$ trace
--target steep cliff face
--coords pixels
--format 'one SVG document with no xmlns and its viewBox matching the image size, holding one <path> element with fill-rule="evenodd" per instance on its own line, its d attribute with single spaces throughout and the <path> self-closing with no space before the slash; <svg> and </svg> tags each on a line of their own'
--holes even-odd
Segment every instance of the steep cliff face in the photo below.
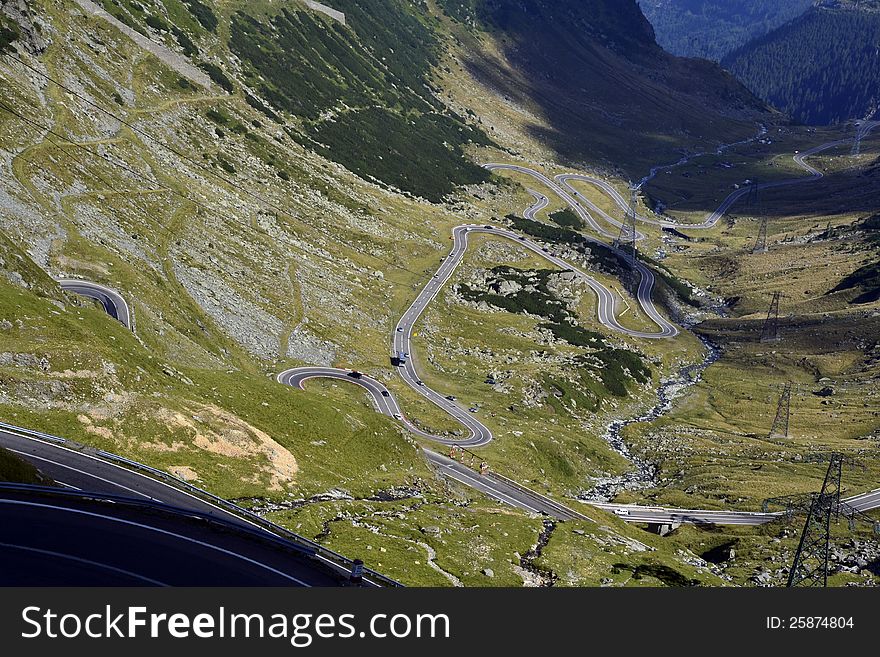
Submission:
<svg viewBox="0 0 880 657">
<path fill-rule="evenodd" d="M 43 35 L 43 24 L 25 0 L 0 0 L 0 52 L 9 47 L 13 42 L 17 42 L 21 47 L 34 54 L 43 52 L 47 48 L 47 43 Z"/>
</svg>

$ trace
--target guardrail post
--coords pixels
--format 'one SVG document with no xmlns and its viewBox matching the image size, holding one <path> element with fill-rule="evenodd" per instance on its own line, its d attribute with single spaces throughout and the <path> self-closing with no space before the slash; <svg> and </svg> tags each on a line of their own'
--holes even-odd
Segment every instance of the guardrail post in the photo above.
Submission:
<svg viewBox="0 0 880 657">
<path fill-rule="evenodd" d="M 349 580 L 350 584 L 357 586 L 361 585 L 363 580 L 364 562 L 360 559 L 355 559 L 352 564 Z"/>
</svg>

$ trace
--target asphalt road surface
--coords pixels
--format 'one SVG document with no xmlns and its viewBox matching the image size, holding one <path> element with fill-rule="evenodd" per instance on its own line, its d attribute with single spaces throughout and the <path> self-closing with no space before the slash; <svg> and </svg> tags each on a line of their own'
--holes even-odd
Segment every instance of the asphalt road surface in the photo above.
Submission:
<svg viewBox="0 0 880 657">
<path fill-rule="evenodd" d="M 454 401 L 431 389 L 418 376 L 412 356 L 412 338 L 415 324 L 430 302 L 434 300 L 461 262 L 468 245 L 468 234 L 485 233 L 515 241 L 561 268 L 575 273 L 597 294 L 597 319 L 608 328 L 638 338 L 669 338 L 678 334 L 678 330 L 655 309 L 651 297 L 655 277 L 647 267 L 635 262 L 641 275 L 637 298 L 644 311 L 660 328 L 658 334 L 634 331 L 620 325 L 616 318 L 617 297 L 588 274 L 551 254 L 545 247 L 515 232 L 494 226 L 464 225 L 453 229 L 453 249 L 395 327 L 393 338 L 393 353 L 405 355 L 405 362 L 396 369 L 407 385 L 457 420 L 470 431 L 470 437 L 462 441 L 429 434 L 417 428 L 406 417 L 390 390 L 380 382 L 365 375 L 339 369 L 310 367 L 292 369 L 278 375 L 279 382 L 301 388 L 308 379 L 320 377 L 334 378 L 359 385 L 367 390 L 379 412 L 399 420 L 412 432 L 422 437 L 447 445 L 478 447 L 492 441 L 491 431 Z M 506 164 L 486 164 L 486 169 L 516 171 L 533 177 L 562 199 L 586 224 L 602 236 L 617 238 L 622 224 L 596 206 L 571 185 L 572 181 L 588 182 L 603 190 L 624 212 L 629 210 L 629 202 L 607 181 L 580 174 L 562 174 L 552 179 L 528 167 Z M 757 525 L 772 521 L 778 514 L 675 509 L 593 503 L 596 507 L 613 512 L 627 522 L 672 522 Z M 559 516 L 558 509 L 548 510 L 529 496 L 530 491 L 497 482 L 435 452 L 425 450 L 427 457 L 447 476 L 483 492 L 493 498 L 529 511 Z M 806 158 L 847 142 L 843 140 L 823 145 L 794 156 L 795 161 L 809 173 L 809 177 L 762 184 L 762 189 L 819 180 L 823 174 L 806 162 Z M 715 225 L 749 189 L 733 192 L 702 224 L 685 226 L 689 228 L 709 228 Z M 880 490 L 847 500 L 854 509 L 880 508 Z M 527 219 L 536 220 L 536 214 L 550 205 L 548 196 L 529 189 L 536 202 L 523 213 Z M 619 230 L 615 233 L 607 232 L 583 206 L 590 209 Z M 675 226 L 679 224 L 636 215 L 638 220 L 654 224 Z M 880 123 L 876 122 L 860 131 L 861 138 Z M 586 237 L 607 247 L 606 243 Z"/>
<path fill-rule="evenodd" d="M 609 215 L 578 191 L 571 183 L 576 181 L 585 182 L 600 189 L 625 213 L 629 212 L 629 199 L 624 198 L 612 183 L 606 180 L 585 174 L 560 174 L 551 179 L 545 175 L 528 167 L 508 164 L 489 164 L 485 167 L 490 170 L 509 170 L 527 175 L 542 183 L 575 210 L 590 227 L 602 236 L 615 239 L 620 235 L 621 222 Z M 807 172 L 808 176 L 756 184 L 760 191 L 814 182 L 824 177 L 823 173 L 811 165 L 806 160 L 825 151 L 851 143 L 859 144 L 868 134 L 880 125 L 880 121 L 868 121 L 859 126 L 856 138 L 833 141 L 793 155 L 794 162 Z M 636 219 L 643 223 L 682 230 L 701 229 L 712 229 L 736 203 L 752 192 L 748 185 L 729 194 L 718 208 L 698 223 L 683 223 L 672 220 L 636 213 Z M 610 232 L 598 223 L 585 207 L 591 210 L 619 231 Z M 636 239 L 643 239 L 643 235 L 638 233 Z"/>
<path fill-rule="evenodd" d="M 493 499 L 530 512 L 549 515 L 564 520 L 582 516 L 567 506 L 488 472 L 483 474 L 455 460 L 431 450 L 424 449 L 425 456 L 443 475 L 482 492 Z M 685 524 L 760 525 L 778 518 L 780 513 L 683 509 L 594 502 L 587 502 L 592 506 L 613 513 L 626 522 L 663 524 L 676 522 Z M 302 389 L 307 380 L 318 378 L 330 378 L 358 385 L 368 391 L 377 409 L 385 415 L 400 420 L 411 430 L 425 438 L 448 445 L 463 445 L 464 443 L 428 434 L 417 429 L 403 416 L 400 407 L 390 390 L 382 383 L 365 375 L 354 378 L 349 370 L 316 367 L 291 369 L 278 375 L 278 382 Z M 880 488 L 873 491 L 845 499 L 843 504 L 862 512 L 880 508 Z"/>
<path fill-rule="evenodd" d="M 18 434 L 12 428 L 0 428 L 0 446 L 28 461 L 57 483 L 69 489 L 149 500 L 214 515 L 231 522 L 246 522 L 239 517 L 179 489 L 145 475 L 111 463 L 92 455 Z"/>
<path fill-rule="evenodd" d="M 639 299 L 644 311 L 660 328 L 660 332 L 652 333 L 632 330 L 621 325 L 616 318 L 618 299 L 614 293 L 581 269 L 554 255 L 539 244 L 515 232 L 494 226 L 462 225 L 453 229 L 453 246 L 451 251 L 396 325 L 392 339 L 394 353 L 403 356 L 403 363 L 396 368 L 403 381 L 413 390 L 440 408 L 464 426 L 471 434 L 465 439 L 451 439 L 426 433 L 407 420 L 395 398 L 381 382 L 361 374 L 354 375 L 351 371 L 334 368 L 316 367 L 295 368 L 281 373 L 277 378 L 280 383 L 301 388 L 303 382 L 311 378 L 324 377 L 345 380 L 361 385 L 369 391 L 379 411 L 404 423 L 413 433 L 444 444 L 478 448 L 492 441 L 492 431 L 454 400 L 434 390 L 421 380 L 412 357 L 412 339 L 417 321 L 449 280 L 462 261 L 468 246 L 468 239 L 471 234 L 486 234 L 513 241 L 582 280 L 596 293 L 598 320 L 606 327 L 633 337 L 644 338 L 672 337 L 678 334 L 678 329 L 662 316 L 652 302 L 653 274 L 646 268 L 639 291 Z M 533 214 L 538 208 L 546 206 L 547 198 L 538 194 L 536 204 L 526 212 Z"/>
<path fill-rule="evenodd" d="M 299 554 L 285 542 L 276 540 L 263 532 L 240 530 L 241 525 L 193 517 L 186 512 L 154 507 L 145 508 L 118 500 L 107 502 L 49 493 L 0 489 L 0 586 L 337 586 L 340 580 L 315 568 L 306 555 Z"/>
<path fill-rule="evenodd" d="M 133 331 L 133 316 L 127 303 L 123 297 L 113 289 L 88 281 L 76 279 L 61 279 L 57 281 L 61 288 L 67 291 L 96 300 L 101 303 L 107 314 L 117 320 L 129 329 Z"/>
<path fill-rule="evenodd" d="M 378 411 L 401 422 L 416 435 L 448 446 L 479 447 L 492 441 L 492 433 L 481 421 L 455 401 L 431 389 L 419 379 L 411 354 L 414 325 L 453 274 L 465 254 L 471 233 L 482 233 L 510 239 L 583 280 L 597 294 L 597 313 L 600 324 L 635 338 L 670 338 L 678 334 L 678 329 L 658 312 L 650 299 L 655 279 L 652 272 L 638 261 L 632 263 L 641 275 L 637 298 L 647 316 L 660 328 L 659 332 L 633 331 L 617 321 L 617 296 L 585 272 L 550 253 L 547 248 L 515 232 L 493 226 L 463 225 L 453 229 L 453 248 L 394 329 L 393 344 L 395 353 L 405 354 L 404 362 L 396 370 L 407 385 L 461 423 L 471 434 L 461 440 L 432 435 L 416 427 L 405 415 L 391 392 L 380 382 L 368 376 L 334 368 L 311 367 L 291 369 L 278 375 L 279 383 L 300 388 L 311 378 L 330 378 L 357 384 L 368 391 Z M 200 510 L 199 505 L 211 507 L 210 513 L 225 514 L 240 524 L 242 519 L 150 478 L 61 447 L 28 440 L 7 431 L 0 431 L 0 445 L 9 448 L 37 465 L 49 476 L 69 487 L 134 495 Z M 567 507 L 498 475 L 486 476 L 435 452 L 425 450 L 426 457 L 448 477 L 477 489 L 498 500 L 535 513 L 546 513 L 565 519 L 568 514 L 580 515 Z M 551 179 L 529 168 L 506 164 L 488 164 L 489 170 L 513 170 L 533 177 L 566 202 L 593 230 L 605 237 L 616 238 L 621 232 L 609 232 L 587 211 L 587 207 L 619 230 L 622 224 L 592 203 L 570 183 L 581 180 L 599 187 L 625 212 L 629 202 L 607 181 L 579 174 L 563 174 Z M 777 514 L 675 509 L 597 503 L 593 505 L 615 513 L 628 522 L 686 522 L 758 525 L 773 519 Z M 116 291 L 87 281 L 63 280 L 58 283 L 67 290 L 98 300 L 109 314 L 131 329 L 132 319 L 128 304 Z M 805 161 L 809 157 L 850 141 L 844 140 L 823 145 L 795 155 L 794 160 L 809 173 L 809 177 L 760 184 L 761 190 L 818 180 L 824 175 Z M 711 228 L 749 189 L 735 191 L 700 224 L 682 224 L 636 215 L 641 222 L 681 228 Z M 851 507 L 862 512 L 880 507 L 880 489 L 846 500 Z M 548 197 L 533 191 L 536 201 L 523 215 L 531 219 L 550 204 Z M 861 126 L 857 139 L 863 138 L 880 123 L 874 121 Z M 584 236 L 589 240 L 608 247 L 604 242 Z"/>
<path fill-rule="evenodd" d="M 4 424 L 0 429 L 0 446 L 29 462 L 61 486 L 70 490 L 124 497 L 143 502 L 155 502 L 178 508 L 186 509 L 214 517 L 219 521 L 262 532 L 266 530 L 242 517 L 176 487 L 148 476 L 108 462 L 98 457 L 57 444 L 36 439 L 17 433 L 15 428 Z M 304 581 L 324 582 L 328 580 L 326 570 L 334 566 L 320 555 L 315 555 L 316 563 L 299 563 L 299 578 Z M 0 521 L 0 542 L 4 541 L 5 529 Z"/>
</svg>

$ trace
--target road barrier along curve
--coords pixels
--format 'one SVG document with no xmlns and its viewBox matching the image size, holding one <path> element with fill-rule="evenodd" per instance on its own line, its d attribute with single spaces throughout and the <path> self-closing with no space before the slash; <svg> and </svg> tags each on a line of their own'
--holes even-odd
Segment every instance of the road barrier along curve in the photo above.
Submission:
<svg viewBox="0 0 880 657">
<path fill-rule="evenodd" d="M 84 454 L 90 457 L 128 470 L 149 478 L 186 493 L 199 500 L 237 517 L 247 524 L 296 544 L 327 565 L 335 568 L 341 573 L 349 572 L 354 564 L 353 560 L 324 547 L 314 541 L 297 534 L 231 502 L 155 468 L 107 451 L 91 448 L 70 440 L 45 433 L 26 429 L 0 422 L 0 429 L 8 433 L 31 440 L 47 443 Z M 399 582 L 377 572 L 367 569 L 365 573 L 365 579 L 370 586 L 402 586 Z"/>
</svg>

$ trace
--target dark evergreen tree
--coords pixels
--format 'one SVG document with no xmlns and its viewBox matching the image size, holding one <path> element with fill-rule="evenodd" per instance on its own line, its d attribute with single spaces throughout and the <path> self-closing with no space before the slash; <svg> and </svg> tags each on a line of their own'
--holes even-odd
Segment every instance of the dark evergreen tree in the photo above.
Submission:
<svg viewBox="0 0 880 657">
<path fill-rule="evenodd" d="M 724 60 L 723 64 L 743 81 L 754 93 L 800 122 L 807 124 L 831 124 L 867 116 L 876 110 L 880 101 L 880 3 L 875 0 L 863 0 L 859 2 L 827 2 L 812 9 L 799 18 L 736 51 Z"/>
</svg>

